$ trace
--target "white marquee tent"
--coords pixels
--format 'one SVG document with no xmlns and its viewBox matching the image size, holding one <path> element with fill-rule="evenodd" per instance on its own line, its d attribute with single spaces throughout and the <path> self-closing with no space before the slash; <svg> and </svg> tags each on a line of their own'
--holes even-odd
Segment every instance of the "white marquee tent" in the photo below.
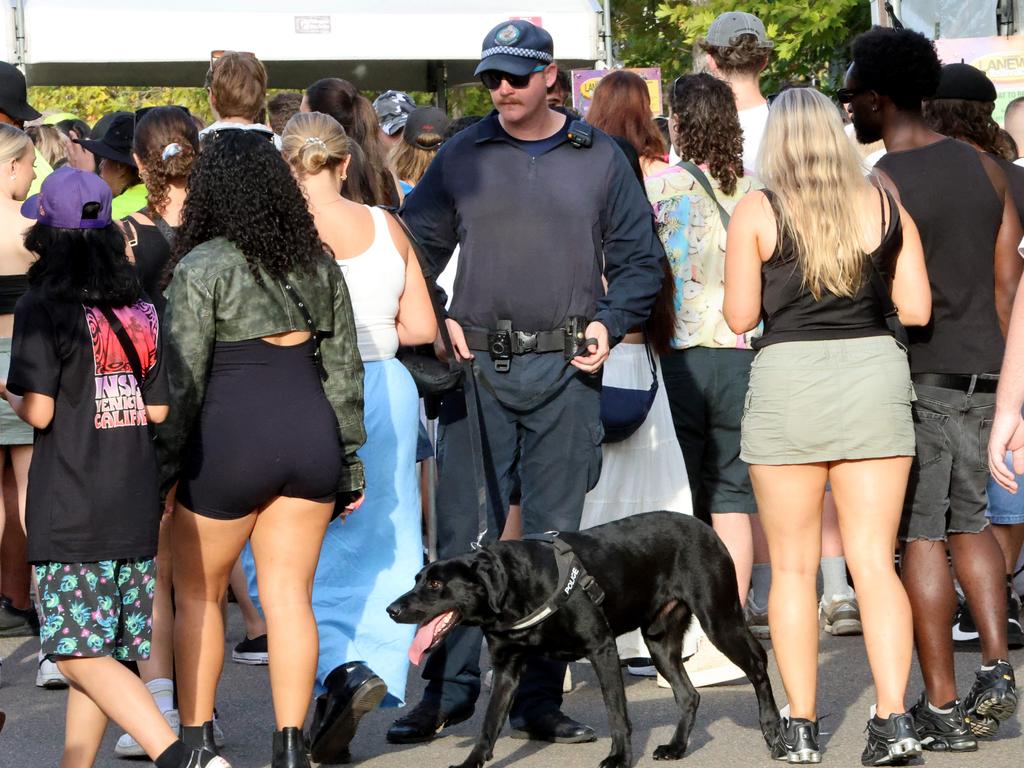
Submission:
<svg viewBox="0 0 1024 768">
<path fill-rule="evenodd" d="M 388 88 L 432 91 L 471 80 L 484 33 L 503 19 L 526 18 L 542 25 L 554 36 L 556 59 L 566 67 L 591 66 L 600 56 L 601 6 L 592 0 L 91 0 L 8 0 L 9 9 L 0 9 L 0 34 L 6 42 L 6 61 L 24 65 L 30 85 L 164 85 L 193 86 L 202 84 L 212 50 L 251 50 L 267 64 L 271 88 L 299 88 L 324 75 L 344 77 L 366 91 Z"/>
</svg>

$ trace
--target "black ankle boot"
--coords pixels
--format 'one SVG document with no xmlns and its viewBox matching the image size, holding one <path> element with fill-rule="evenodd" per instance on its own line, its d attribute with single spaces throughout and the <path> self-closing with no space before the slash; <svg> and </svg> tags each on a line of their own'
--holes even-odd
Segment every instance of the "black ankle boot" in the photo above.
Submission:
<svg viewBox="0 0 1024 768">
<path fill-rule="evenodd" d="M 219 757 L 220 752 L 215 742 L 212 721 L 206 721 L 200 726 L 181 726 L 180 733 L 181 740 L 191 749 L 204 749 Z"/>
<path fill-rule="evenodd" d="M 288 727 L 273 733 L 273 752 L 271 768 L 311 768 L 306 749 L 304 737 L 300 729 L 295 727 Z"/>
</svg>

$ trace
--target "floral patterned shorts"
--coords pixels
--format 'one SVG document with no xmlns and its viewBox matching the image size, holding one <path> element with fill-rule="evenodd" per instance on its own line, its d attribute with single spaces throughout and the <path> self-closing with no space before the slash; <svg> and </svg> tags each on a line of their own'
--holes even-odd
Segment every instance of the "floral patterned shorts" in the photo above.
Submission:
<svg viewBox="0 0 1024 768">
<path fill-rule="evenodd" d="M 83 563 L 50 562 L 36 565 L 35 570 L 43 616 L 40 632 L 42 655 L 47 658 L 66 656 L 77 657 L 111 656 L 118 661 L 135 661 L 148 658 L 150 654 L 153 601 L 156 585 L 156 565 L 153 559 L 125 559 Z"/>
</svg>

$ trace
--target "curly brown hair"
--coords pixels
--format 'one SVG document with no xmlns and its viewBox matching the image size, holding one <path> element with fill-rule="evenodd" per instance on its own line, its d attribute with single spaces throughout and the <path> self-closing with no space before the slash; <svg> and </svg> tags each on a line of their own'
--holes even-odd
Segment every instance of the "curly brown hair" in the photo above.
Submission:
<svg viewBox="0 0 1024 768">
<path fill-rule="evenodd" d="M 136 127 L 132 149 L 141 161 L 140 173 L 146 186 L 149 210 L 158 215 L 162 215 L 166 209 L 168 201 L 168 191 L 173 181 L 184 181 L 188 176 L 199 150 L 198 132 L 195 123 L 187 111 L 178 106 L 163 106 L 145 110 Z"/>
<path fill-rule="evenodd" d="M 672 86 L 670 97 L 671 114 L 675 120 L 675 148 L 680 158 L 699 164 L 706 163 L 710 172 L 726 195 L 731 195 L 736 191 L 737 179 L 743 176 L 743 137 L 733 93 L 729 85 L 708 73 L 680 76 Z"/>
<path fill-rule="evenodd" d="M 758 75 L 767 66 L 770 50 L 760 43 L 755 35 L 749 34 L 741 34 L 730 46 L 714 46 L 705 41 L 698 42 L 699 47 L 713 59 L 718 70 L 725 75 L 737 74 Z"/>
<path fill-rule="evenodd" d="M 976 145 L 983 151 L 1000 156 L 1012 162 L 1018 158 L 1012 145 L 992 117 L 995 106 L 994 102 L 971 101 L 960 99 L 930 99 L 923 102 L 923 115 L 929 126 L 938 133 Z"/>
</svg>

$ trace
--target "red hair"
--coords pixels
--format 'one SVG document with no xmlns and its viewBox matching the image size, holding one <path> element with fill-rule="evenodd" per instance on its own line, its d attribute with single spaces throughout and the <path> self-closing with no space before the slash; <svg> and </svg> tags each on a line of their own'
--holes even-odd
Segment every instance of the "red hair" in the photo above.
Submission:
<svg viewBox="0 0 1024 768">
<path fill-rule="evenodd" d="M 610 73 L 602 79 L 595 90 L 592 102 L 587 113 L 587 121 L 607 134 L 625 139 L 632 145 L 641 159 L 663 159 L 667 151 L 662 134 L 653 120 L 649 90 L 643 78 L 632 72 L 618 70 Z"/>
</svg>

